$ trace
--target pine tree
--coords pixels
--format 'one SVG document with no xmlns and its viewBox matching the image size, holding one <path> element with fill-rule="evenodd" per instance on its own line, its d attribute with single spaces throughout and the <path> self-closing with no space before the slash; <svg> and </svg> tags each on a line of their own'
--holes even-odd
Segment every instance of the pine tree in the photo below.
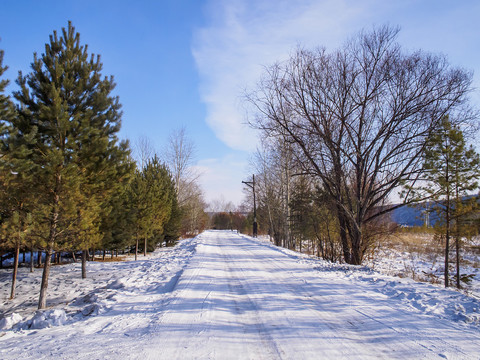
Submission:
<svg viewBox="0 0 480 360">
<path fill-rule="evenodd" d="M 44 194 L 36 216 L 47 227 L 43 237 L 46 244 L 46 261 L 44 265 L 38 309 L 45 308 L 51 255 L 57 249 L 79 246 L 84 249 L 92 244 L 85 239 L 100 241 L 98 212 L 101 192 L 108 186 L 104 183 L 112 159 L 111 152 L 118 146 L 116 134 L 119 130 L 121 114 L 118 98 L 111 95 L 115 85 L 113 78 L 101 77 L 102 64 L 99 56 L 88 55 L 86 46 L 80 45 L 80 36 L 69 21 L 67 28 L 63 28 L 60 38 L 55 30 L 45 48 L 45 53 L 39 57 L 35 53 L 31 72 L 25 76 L 20 72 L 17 82 L 21 89 L 13 94 L 20 104 L 18 108 L 19 116 L 11 123 L 19 132 L 20 138 L 25 134 L 33 134 L 34 140 L 29 158 L 36 181 L 37 193 Z M 82 240 L 80 244 L 71 244 L 78 235 Z"/>
<path fill-rule="evenodd" d="M 36 196 L 33 185 L 33 179 L 28 167 L 29 163 L 24 161 L 26 152 L 25 147 L 16 145 L 16 133 L 10 131 L 4 141 L 4 147 L 1 166 L 1 170 L 3 174 L 3 179 L 0 194 L 0 207 L 1 211 L 0 220 L 0 238 L 5 239 L 3 245 L 8 248 L 14 249 L 14 266 L 12 276 L 12 282 L 11 299 L 15 298 L 15 286 L 18 267 L 19 255 L 20 248 L 26 248 L 28 244 L 33 248 L 34 243 L 31 233 L 34 226 L 32 218 L 32 212 L 36 204 Z"/>
<path fill-rule="evenodd" d="M 5 189 L 6 178 L 6 174 L 8 173 L 6 162 L 5 155 L 7 149 L 7 145 L 6 143 L 8 136 L 9 131 L 8 126 L 9 121 L 13 118 L 14 107 L 9 97 L 4 94 L 5 90 L 9 83 L 9 81 L 1 78 L 8 67 L 3 65 L 4 50 L 0 50 L 0 181 L 1 189 Z"/>
<path fill-rule="evenodd" d="M 147 201 L 151 209 L 152 223 L 144 227 L 144 229 L 150 228 L 147 235 L 145 233 L 144 252 L 145 256 L 148 247 L 147 242 L 148 237 L 152 237 L 158 239 L 164 239 L 165 226 L 168 224 L 172 214 L 173 207 L 178 204 L 173 200 L 176 198 L 174 183 L 166 165 L 161 163 L 155 155 L 147 164 L 143 172 L 144 178 L 147 185 Z"/>
<path fill-rule="evenodd" d="M 127 193 L 135 171 L 135 162 L 126 154 L 126 150 L 118 153 L 119 157 L 116 162 L 116 166 L 109 169 L 116 171 L 110 178 L 116 179 L 111 188 L 104 196 L 105 201 L 103 202 L 101 210 L 102 211 L 100 229 L 102 235 L 101 244 L 103 249 L 111 250 L 113 255 L 113 250 L 126 247 L 130 239 L 131 233 L 128 208 Z"/>
<path fill-rule="evenodd" d="M 6 134 L 7 128 L 6 120 L 7 121 L 12 118 L 14 112 L 14 108 L 9 96 L 5 95 L 5 90 L 9 83 L 8 79 L 2 79 L 3 74 L 8 68 L 7 66 L 3 66 L 4 51 L 0 49 L 0 140 L 4 141 L 3 140 Z"/>
<path fill-rule="evenodd" d="M 4 50 L 0 50 L 0 223 L 3 222 L 3 218 L 5 217 L 5 209 L 2 201 L 5 197 L 7 193 L 6 190 L 8 167 L 5 157 L 7 148 L 6 141 L 8 134 L 8 123 L 11 119 L 13 114 L 13 105 L 8 96 L 4 95 L 5 89 L 10 81 L 2 78 L 3 74 L 9 68 L 3 65 Z"/>
<path fill-rule="evenodd" d="M 434 209 L 440 216 L 440 228 L 445 238 L 445 267 L 444 274 L 445 287 L 449 287 L 449 262 L 450 240 L 454 234 L 456 242 L 456 284 L 460 289 L 460 268 L 459 263 L 460 241 L 462 229 L 461 224 L 462 220 L 473 208 L 464 203 L 474 198 L 467 199 L 468 193 L 478 188 L 477 180 L 480 176 L 480 159 L 473 147 L 467 148 L 463 133 L 460 129 L 451 122 L 447 116 L 443 118 L 438 128 L 430 137 L 426 146 L 424 168 L 426 185 L 420 189 L 430 195 L 437 204 Z"/>
<path fill-rule="evenodd" d="M 129 246 L 129 242 L 133 236 L 132 228 L 133 224 L 131 217 L 129 197 L 129 191 L 134 173 L 132 173 L 129 179 L 127 178 L 116 191 L 112 193 L 105 205 L 105 214 L 102 218 L 101 230 L 103 235 L 102 242 L 102 248 L 111 250 L 113 255 L 113 250 L 123 249 Z"/>
<path fill-rule="evenodd" d="M 16 115 L 15 108 L 9 96 L 5 95 L 5 89 L 8 84 L 8 80 L 1 80 L 0 83 L 0 226 L 0 238 L 3 239 L 3 247 L 9 248 L 14 250 L 14 265 L 12 275 L 11 299 L 15 298 L 15 293 L 16 277 L 18 269 L 19 255 L 20 248 L 26 246 L 26 239 L 27 235 L 31 229 L 31 208 L 34 201 L 31 190 L 32 178 L 29 176 L 28 167 L 22 160 L 29 151 L 23 146 L 19 146 L 15 141 L 17 133 L 15 129 L 10 126 L 10 122 L 14 119 Z M 4 52 L 0 50 L 0 75 L 1 77 L 8 67 L 2 67 Z M 26 142 L 31 141 L 27 137 Z"/>
<path fill-rule="evenodd" d="M 128 206 L 128 221 L 131 222 L 132 236 L 135 248 L 135 259 L 137 260 L 139 241 L 143 240 L 144 256 L 149 248 L 147 239 L 152 239 L 158 243 L 161 240 L 165 239 L 165 231 L 171 231 L 175 227 L 174 220 L 170 223 L 171 218 L 173 213 L 177 212 L 175 199 L 176 195 L 172 178 L 166 166 L 160 162 L 156 156 L 147 162 L 144 168 L 140 171 L 137 169 L 128 190 L 126 195 Z"/>
<path fill-rule="evenodd" d="M 175 189 L 172 181 L 169 191 L 169 196 L 171 203 L 171 213 L 168 220 L 165 225 L 163 231 L 162 240 L 165 241 L 167 246 L 174 245 L 180 237 L 181 230 L 182 226 L 182 210 L 179 206 L 176 194 Z"/>
</svg>

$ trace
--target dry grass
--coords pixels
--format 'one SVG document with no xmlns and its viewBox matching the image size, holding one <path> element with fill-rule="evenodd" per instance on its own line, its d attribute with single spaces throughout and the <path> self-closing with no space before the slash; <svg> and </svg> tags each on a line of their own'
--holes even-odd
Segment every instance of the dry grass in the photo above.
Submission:
<svg viewBox="0 0 480 360">
<path fill-rule="evenodd" d="M 443 245 L 439 239 L 435 236 L 433 232 L 427 231 L 406 231 L 402 229 L 398 231 L 376 239 L 372 251 L 381 248 L 390 248 L 402 252 L 415 253 L 425 255 L 433 254 L 437 255 L 442 253 Z"/>
<path fill-rule="evenodd" d="M 421 259 L 431 264 L 432 272 L 440 263 L 443 266 L 445 246 L 444 238 L 440 236 L 432 229 L 416 228 L 418 229 L 401 229 L 393 233 L 377 239 L 367 257 L 373 264 L 377 256 L 383 256 L 379 250 L 393 250 L 401 254 L 398 260 L 403 263 L 404 274 L 399 273 L 398 276 L 407 276 L 421 281 L 438 282 L 437 274 L 426 272 L 417 262 Z M 463 268 L 467 267 L 480 268 L 480 263 L 474 255 L 478 255 L 480 251 L 480 246 L 476 245 L 474 241 L 462 241 L 461 248 L 461 255 L 460 266 Z M 455 242 L 452 238 L 451 244 L 450 263 L 454 265 L 455 259 Z"/>
</svg>

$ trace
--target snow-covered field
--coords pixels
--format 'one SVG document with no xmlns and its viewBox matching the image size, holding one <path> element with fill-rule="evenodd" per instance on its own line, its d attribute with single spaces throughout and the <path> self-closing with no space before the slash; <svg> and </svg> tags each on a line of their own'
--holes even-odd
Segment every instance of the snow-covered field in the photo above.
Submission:
<svg viewBox="0 0 480 360">
<path fill-rule="evenodd" d="M 384 274 L 402 277 L 406 277 L 425 282 L 429 282 L 443 286 L 444 282 L 444 245 L 435 240 L 432 234 L 414 233 L 410 234 L 397 235 L 397 241 L 388 241 L 385 243 L 379 242 L 372 253 L 364 261 L 365 265 Z M 480 300 L 480 236 L 469 240 L 465 239 L 461 250 L 461 263 L 460 274 L 469 275 L 469 283 L 461 282 L 462 290 Z M 456 273 L 455 264 L 455 248 L 450 251 L 450 268 L 451 286 L 455 287 L 455 281 L 454 277 Z"/>
<path fill-rule="evenodd" d="M 53 268 L 49 290 L 49 310 L 35 313 L 40 271 L 30 274 L 27 269 L 21 269 L 17 291 L 18 297 L 13 301 L 8 300 L 10 270 L 1 272 L 1 311 L 5 316 L 0 322 L 0 359 L 123 359 L 127 358 L 160 359 L 304 359 L 334 358 L 355 359 L 388 358 L 417 358 L 480 359 L 480 301 L 453 290 L 384 275 L 366 268 L 331 264 L 228 231 L 208 231 L 194 238 L 183 241 L 175 248 L 161 249 L 144 260 L 113 263 L 88 263 L 89 279 L 80 280 L 80 263 Z"/>
</svg>

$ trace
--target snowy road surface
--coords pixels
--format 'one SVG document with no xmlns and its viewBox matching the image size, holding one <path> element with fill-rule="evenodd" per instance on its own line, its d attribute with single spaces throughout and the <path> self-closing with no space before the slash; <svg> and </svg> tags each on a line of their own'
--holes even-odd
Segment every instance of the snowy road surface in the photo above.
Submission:
<svg viewBox="0 0 480 360">
<path fill-rule="evenodd" d="M 9 332 L 0 339 L 0 358 L 9 359 L 17 358 L 144 359 L 432 359 L 440 358 L 457 359 L 480 359 L 480 332 L 478 327 L 416 311 L 400 298 L 389 296 L 369 287 L 369 283 L 336 276 L 315 267 L 291 253 L 231 232 L 209 231 L 192 240 L 182 248 L 184 262 L 175 267 L 175 275 L 162 282 L 165 277 L 155 259 L 144 261 L 140 268 L 131 264 L 131 277 L 118 279 L 96 294 L 92 315 L 88 314 L 74 316 L 63 325 L 44 329 Z"/>
</svg>

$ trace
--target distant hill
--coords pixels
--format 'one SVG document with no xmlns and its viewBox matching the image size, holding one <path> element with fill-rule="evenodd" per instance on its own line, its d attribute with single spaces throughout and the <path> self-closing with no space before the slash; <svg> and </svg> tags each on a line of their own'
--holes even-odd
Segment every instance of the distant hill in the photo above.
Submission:
<svg viewBox="0 0 480 360">
<path fill-rule="evenodd" d="M 423 226 L 425 222 L 426 218 L 425 210 L 427 209 L 426 203 L 423 203 L 412 206 L 408 206 L 406 205 L 396 209 L 392 212 L 391 217 L 392 221 L 402 226 L 406 226 L 410 227 L 417 226 Z M 430 225 L 434 225 L 434 222 L 430 221 Z M 429 214 L 430 218 L 434 215 L 433 214 Z"/>
<path fill-rule="evenodd" d="M 427 216 L 427 209 L 431 209 L 434 204 L 433 202 L 425 202 L 414 205 L 403 206 L 393 211 L 391 216 L 391 220 L 402 226 L 421 226 L 425 225 L 425 221 L 429 221 L 429 226 L 434 226 L 438 219 L 438 215 L 434 212 L 430 211 Z M 438 207 L 438 204 L 434 205 Z M 463 198 L 467 199 L 468 197 Z"/>
<path fill-rule="evenodd" d="M 434 212 L 430 212 L 426 217 L 426 210 L 431 208 L 433 206 L 433 202 L 425 202 L 414 205 L 408 206 L 403 206 L 399 208 L 394 210 L 391 214 L 391 220 L 398 224 L 402 226 L 406 226 L 410 227 L 415 226 L 421 226 L 425 225 L 425 221 L 428 220 L 430 226 L 436 225 L 435 224 L 438 219 L 438 215 Z M 475 195 L 464 196 L 463 200 L 471 199 L 472 197 L 476 197 L 479 205 L 480 205 L 480 196 Z M 477 219 L 480 215 L 477 214 Z"/>
</svg>

